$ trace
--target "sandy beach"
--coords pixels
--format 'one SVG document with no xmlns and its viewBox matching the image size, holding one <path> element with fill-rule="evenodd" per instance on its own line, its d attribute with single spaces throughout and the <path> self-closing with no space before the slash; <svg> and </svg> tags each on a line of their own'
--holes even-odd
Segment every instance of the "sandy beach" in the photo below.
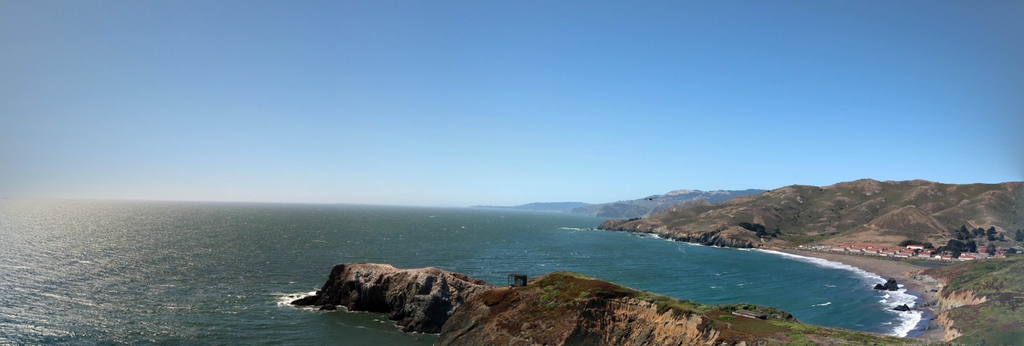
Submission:
<svg viewBox="0 0 1024 346">
<path fill-rule="evenodd" d="M 841 263 L 874 273 L 886 278 L 893 278 L 899 283 L 905 285 L 908 290 L 922 297 L 924 304 L 917 309 L 929 312 L 934 317 L 938 312 L 931 306 L 936 300 L 938 287 L 936 283 L 923 280 L 915 276 L 916 272 L 927 267 L 916 265 L 909 261 L 884 258 L 875 256 L 857 255 L 827 252 L 789 249 L 774 249 L 774 250 L 802 256 L 818 258 Z M 929 330 L 915 337 L 922 339 L 931 340 L 943 340 L 945 330 L 931 322 Z"/>
</svg>

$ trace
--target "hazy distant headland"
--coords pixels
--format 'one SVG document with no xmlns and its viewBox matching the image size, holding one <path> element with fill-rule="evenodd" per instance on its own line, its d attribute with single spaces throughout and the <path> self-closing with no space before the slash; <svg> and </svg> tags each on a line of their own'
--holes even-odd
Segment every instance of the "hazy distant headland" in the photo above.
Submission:
<svg viewBox="0 0 1024 346">
<path fill-rule="evenodd" d="M 484 205 L 470 206 L 472 208 L 510 209 L 536 211 L 561 212 L 568 212 L 574 209 L 582 207 L 590 206 L 591 204 L 580 202 L 539 202 L 535 203 L 532 203 L 515 206 L 492 206 Z"/>
<path fill-rule="evenodd" d="M 675 190 L 659 195 L 654 195 L 632 200 L 620 201 L 579 207 L 571 210 L 572 213 L 585 214 L 598 217 L 617 218 L 626 219 L 648 217 L 659 213 L 675 205 L 705 201 L 710 204 L 720 203 L 735 198 L 764 192 L 767 190 L 753 189 L 745 190 L 720 190 L 712 191 L 690 190 Z"/>
<path fill-rule="evenodd" d="M 538 211 L 567 212 L 578 214 L 584 214 L 597 217 L 616 218 L 625 219 L 647 217 L 661 212 L 674 205 L 704 201 L 711 204 L 723 202 L 733 198 L 762 193 L 767 190 L 751 189 L 745 190 L 720 190 L 712 191 L 690 190 L 674 190 L 665 194 L 653 195 L 636 199 L 597 204 L 591 204 L 579 202 L 548 202 L 532 203 L 515 206 L 472 206 L 472 208 L 487 208 L 510 209 Z"/>
</svg>

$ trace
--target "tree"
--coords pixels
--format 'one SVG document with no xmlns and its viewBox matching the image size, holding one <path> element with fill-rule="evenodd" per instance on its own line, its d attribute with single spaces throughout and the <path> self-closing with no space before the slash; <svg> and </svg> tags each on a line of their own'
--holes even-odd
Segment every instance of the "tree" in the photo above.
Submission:
<svg viewBox="0 0 1024 346">
<path fill-rule="evenodd" d="M 965 245 L 962 241 L 952 239 L 948 241 L 946 246 L 944 247 L 945 251 L 954 252 L 958 254 L 964 250 Z"/>
<path fill-rule="evenodd" d="M 973 230 L 972 235 L 975 237 L 980 237 L 985 235 L 985 230 L 982 228 L 977 228 Z"/>
<path fill-rule="evenodd" d="M 907 239 L 899 243 L 898 246 L 903 247 L 905 247 L 909 245 L 920 245 L 921 243 L 916 240 Z"/>
<path fill-rule="evenodd" d="M 988 253 L 990 255 L 994 255 L 996 252 L 996 248 L 995 244 L 991 243 L 989 243 L 989 244 L 986 248 L 986 253 Z"/>
<path fill-rule="evenodd" d="M 977 252 L 977 244 L 974 240 L 970 240 L 964 244 L 963 249 L 962 247 L 963 252 Z"/>
<path fill-rule="evenodd" d="M 985 232 L 989 241 L 995 241 L 997 232 L 995 228 L 993 227 L 991 227 Z"/>
<path fill-rule="evenodd" d="M 1016 231 L 1015 240 L 1019 242 L 1021 241 L 1024 241 L 1024 229 L 1019 229 Z"/>
</svg>

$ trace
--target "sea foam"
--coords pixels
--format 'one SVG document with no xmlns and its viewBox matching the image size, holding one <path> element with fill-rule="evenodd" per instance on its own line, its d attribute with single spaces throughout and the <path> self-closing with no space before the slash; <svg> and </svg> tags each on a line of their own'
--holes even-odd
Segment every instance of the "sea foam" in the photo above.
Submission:
<svg viewBox="0 0 1024 346">
<path fill-rule="evenodd" d="M 923 311 L 913 310 L 903 312 L 892 310 L 893 307 L 904 304 L 912 308 L 916 307 L 918 298 L 907 291 L 904 285 L 899 284 L 899 290 L 890 292 L 886 291 L 882 296 L 879 302 L 884 306 L 887 312 L 899 315 L 899 322 L 889 334 L 895 336 L 904 337 L 920 323 L 923 317 Z M 757 249 L 760 251 L 777 255 L 787 258 L 813 264 L 820 267 L 838 269 L 850 271 L 855 273 L 859 276 L 867 283 L 878 283 L 887 281 L 882 276 L 856 267 L 841 263 L 818 258 L 797 255 L 771 250 Z"/>
</svg>

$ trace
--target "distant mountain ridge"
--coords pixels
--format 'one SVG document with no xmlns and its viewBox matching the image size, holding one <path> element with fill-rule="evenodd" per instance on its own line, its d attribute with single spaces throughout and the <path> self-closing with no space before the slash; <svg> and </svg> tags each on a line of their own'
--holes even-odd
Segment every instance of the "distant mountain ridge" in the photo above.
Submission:
<svg viewBox="0 0 1024 346">
<path fill-rule="evenodd" d="M 505 209 L 527 210 L 534 211 L 568 212 L 576 208 L 588 206 L 591 204 L 580 202 L 538 202 L 534 203 L 530 203 L 516 206 L 484 206 L 486 205 L 471 206 L 471 208 L 482 208 Z"/>
<path fill-rule="evenodd" d="M 712 191 L 690 190 L 674 190 L 661 195 L 653 195 L 638 199 L 608 203 L 583 206 L 571 210 L 572 213 L 589 215 L 597 217 L 618 218 L 623 219 L 648 217 L 659 213 L 674 205 L 686 204 L 691 205 L 702 200 L 709 204 L 717 204 L 738 197 L 762 193 L 767 190 L 753 189 L 745 190 L 718 190 Z"/>
</svg>

